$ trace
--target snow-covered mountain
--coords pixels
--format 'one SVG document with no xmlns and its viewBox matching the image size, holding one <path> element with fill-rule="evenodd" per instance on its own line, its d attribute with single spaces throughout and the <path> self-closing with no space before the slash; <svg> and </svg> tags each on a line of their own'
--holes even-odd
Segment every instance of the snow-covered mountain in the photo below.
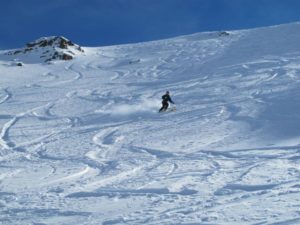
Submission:
<svg viewBox="0 0 300 225">
<path fill-rule="evenodd" d="M 55 60 L 71 60 L 77 55 L 82 55 L 84 51 L 80 46 L 67 39 L 64 37 L 54 36 L 49 37 L 43 37 L 36 40 L 32 42 L 26 44 L 26 47 L 19 49 L 8 51 L 4 54 L 6 56 L 6 60 L 18 61 L 17 65 L 21 67 L 22 61 L 28 63 L 36 63 L 49 62 Z"/>
<path fill-rule="evenodd" d="M 202 33 L 152 42 L 96 48 L 77 48 L 78 54 L 70 61 L 54 61 L 50 64 L 37 60 L 45 50 L 44 42 L 51 39 L 38 40 L 31 51 L 7 55 L 8 50 L 0 53 L 0 224 L 87 224 L 237 224 L 300 224 L 300 41 L 300 23 L 240 31 Z M 168 89 L 178 110 L 168 113 L 157 113 L 161 103 L 161 97 Z M 12 62 L 23 61 L 23 67 L 16 66 Z"/>
</svg>

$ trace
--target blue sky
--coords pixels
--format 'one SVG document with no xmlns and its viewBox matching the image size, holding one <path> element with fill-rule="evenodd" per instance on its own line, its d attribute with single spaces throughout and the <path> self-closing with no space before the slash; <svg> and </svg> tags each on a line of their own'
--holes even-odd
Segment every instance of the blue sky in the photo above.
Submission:
<svg viewBox="0 0 300 225">
<path fill-rule="evenodd" d="M 147 41 L 204 31 L 241 29 L 272 25 L 296 21 L 300 21 L 300 0 L 11 0 L 7 1 L 3 0 L 0 3 L 0 48 L 4 49 L 22 47 L 26 43 L 42 36 L 62 35 L 83 46 L 98 46 Z"/>
</svg>

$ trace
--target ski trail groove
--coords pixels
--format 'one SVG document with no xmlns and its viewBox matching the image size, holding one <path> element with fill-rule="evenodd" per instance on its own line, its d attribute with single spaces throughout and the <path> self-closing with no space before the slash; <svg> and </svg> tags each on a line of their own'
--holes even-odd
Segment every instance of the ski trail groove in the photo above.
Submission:
<svg viewBox="0 0 300 225">
<path fill-rule="evenodd" d="M 94 169 L 88 166 L 86 166 L 86 167 L 82 169 L 77 172 L 73 173 L 63 177 L 49 181 L 41 185 L 45 186 L 52 185 L 58 183 L 65 183 L 69 181 L 81 179 L 83 179 L 81 178 L 89 173 L 94 173 Z M 80 182 L 82 182 L 81 180 Z"/>
<path fill-rule="evenodd" d="M 21 117 L 17 116 L 5 123 L 1 130 L 0 137 L 0 144 L 4 149 L 9 150 L 14 149 L 15 145 L 9 140 L 9 131 L 12 127 L 19 119 Z"/>
<path fill-rule="evenodd" d="M 0 104 L 2 104 L 6 102 L 12 97 L 12 93 L 10 92 L 9 92 L 8 88 L 4 88 L 6 89 L 3 89 L 4 93 L 5 96 L 1 98 L 3 99 L 0 98 Z"/>
<path fill-rule="evenodd" d="M 71 82 L 79 80 L 83 78 L 83 73 L 74 69 L 75 65 L 74 63 L 69 66 L 65 67 L 66 70 L 71 71 L 77 75 L 72 79 L 68 81 Z"/>
<path fill-rule="evenodd" d="M 109 177 L 104 178 L 100 179 L 97 181 L 89 182 L 91 183 L 87 184 L 80 188 L 81 191 L 89 192 L 90 191 L 94 191 L 101 187 L 104 187 L 110 185 L 114 183 L 119 182 L 125 179 L 128 179 L 133 176 L 139 171 L 140 171 L 144 168 L 143 166 L 139 166 L 130 170 L 122 172 L 118 174 L 109 176 Z"/>
<path fill-rule="evenodd" d="M 43 111 L 47 114 L 48 114 L 50 109 L 53 105 L 54 104 L 48 103 L 45 105 L 39 106 L 22 113 L 20 113 L 4 124 L 1 130 L 0 135 L 0 145 L 6 150 L 13 150 L 22 152 L 26 151 L 20 146 L 26 146 L 29 144 L 33 145 L 39 143 L 46 138 L 58 133 L 62 131 L 57 132 L 53 132 L 45 136 L 32 141 L 25 144 L 18 145 L 11 140 L 10 141 L 9 132 L 16 123 L 20 120 L 26 116 L 31 116 L 38 117 L 37 111 L 38 112 Z"/>
<path fill-rule="evenodd" d="M 103 130 L 94 135 L 92 139 L 96 146 L 98 146 L 99 151 L 91 153 L 90 151 L 89 156 L 93 158 L 94 160 L 98 157 L 95 156 L 98 155 L 100 152 L 101 159 L 106 160 L 108 160 L 109 153 L 111 156 L 113 153 L 112 151 L 116 149 L 113 145 L 121 141 L 122 137 L 123 136 L 115 136 L 115 135 L 118 131 L 118 129 L 114 128 L 107 128 Z"/>
</svg>

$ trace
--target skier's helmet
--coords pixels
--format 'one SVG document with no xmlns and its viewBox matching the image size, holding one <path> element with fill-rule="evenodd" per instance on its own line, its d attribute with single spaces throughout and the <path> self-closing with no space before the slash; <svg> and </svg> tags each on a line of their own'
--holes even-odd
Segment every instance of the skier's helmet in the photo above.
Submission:
<svg viewBox="0 0 300 225">
<path fill-rule="evenodd" d="M 166 94 L 169 94 L 169 91 L 166 91 Z"/>
</svg>

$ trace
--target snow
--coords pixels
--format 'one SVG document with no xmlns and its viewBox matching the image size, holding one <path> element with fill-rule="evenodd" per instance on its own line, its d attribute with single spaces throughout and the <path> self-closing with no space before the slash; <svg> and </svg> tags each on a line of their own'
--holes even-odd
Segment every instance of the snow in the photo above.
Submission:
<svg viewBox="0 0 300 225">
<path fill-rule="evenodd" d="M 85 47 L 84 53 L 69 61 L 56 61 L 50 64 L 37 62 L 32 54 L 22 56 L 25 64 L 21 67 L 14 66 L 4 53 L 0 51 L 0 224 L 88 224 L 300 224 L 300 168 L 299 164 L 300 156 L 300 87 L 300 23 L 248 30 L 230 31 L 228 36 L 217 32 L 203 33 L 152 42 L 95 48 Z M 156 113 L 160 107 L 161 97 L 168 89 L 178 110 L 168 113 Z"/>
</svg>

